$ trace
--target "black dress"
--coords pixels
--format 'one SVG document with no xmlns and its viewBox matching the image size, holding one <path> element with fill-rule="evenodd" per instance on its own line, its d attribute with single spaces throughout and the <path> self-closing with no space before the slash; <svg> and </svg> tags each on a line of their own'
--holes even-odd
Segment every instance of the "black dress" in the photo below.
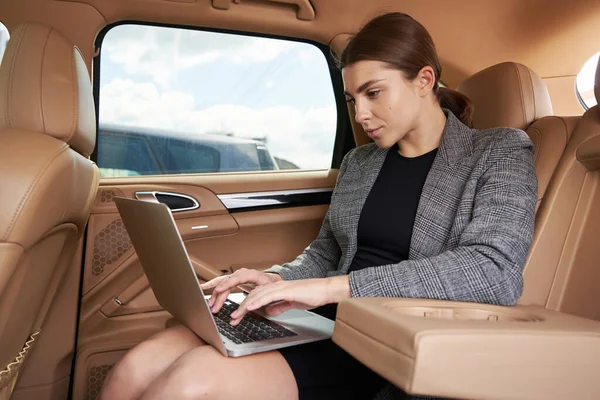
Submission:
<svg viewBox="0 0 600 400">
<path fill-rule="evenodd" d="M 389 150 L 377 179 L 366 200 L 360 215 L 357 234 L 357 251 L 353 259 L 349 272 L 380 265 L 394 264 L 407 259 L 415 216 L 423 186 L 438 149 L 414 158 L 407 158 L 400 155 L 396 145 Z M 291 367 L 298 386 L 300 400 L 351 399 L 372 399 L 388 382 L 358 361 L 330 340 L 324 340 L 317 342 L 281 349 L 280 352 Z M 337 304 L 331 304 L 311 310 L 335 321 Z"/>
</svg>

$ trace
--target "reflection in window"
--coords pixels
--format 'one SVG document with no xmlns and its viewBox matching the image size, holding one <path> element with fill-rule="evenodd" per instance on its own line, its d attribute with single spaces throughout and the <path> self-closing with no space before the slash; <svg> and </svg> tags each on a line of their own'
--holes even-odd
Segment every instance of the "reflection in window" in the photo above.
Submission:
<svg viewBox="0 0 600 400">
<path fill-rule="evenodd" d="M 98 164 L 101 168 L 101 176 L 133 176 L 155 174 L 160 173 L 160 169 L 153 157 L 144 138 L 127 134 L 104 134 L 99 136 L 98 147 Z"/>
<path fill-rule="evenodd" d="M 157 152 L 162 160 L 165 167 L 164 173 L 168 174 L 183 173 L 205 173 L 218 172 L 220 164 L 220 156 L 218 151 L 213 148 L 180 140 L 167 139 L 163 141 L 164 146 L 159 146 Z"/>
</svg>

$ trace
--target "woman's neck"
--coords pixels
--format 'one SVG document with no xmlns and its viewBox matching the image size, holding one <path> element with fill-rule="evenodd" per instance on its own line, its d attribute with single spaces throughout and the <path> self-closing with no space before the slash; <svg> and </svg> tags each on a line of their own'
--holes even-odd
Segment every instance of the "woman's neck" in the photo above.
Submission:
<svg viewBox="0 0 600 400">
<path fill-rule="evenodd" d="M 427 153 L 439 147 L 446 123 L 446 117 L 442 109 L 437 102 L 424 109 L 417 121 L 415 129 L 409 132 L 398 142 L 399 152 L 403 157 L 417 157 Z"/>
</svg>

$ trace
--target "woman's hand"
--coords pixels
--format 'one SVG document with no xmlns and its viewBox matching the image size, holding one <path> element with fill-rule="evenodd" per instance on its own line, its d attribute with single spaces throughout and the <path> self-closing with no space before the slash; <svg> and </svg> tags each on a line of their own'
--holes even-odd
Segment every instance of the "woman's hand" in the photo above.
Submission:
<svg viewBox="0 0 600 400">
<path fill-rule="evenodd" d="M 219 311 L 233 288 L 239 285 L 251 283 L 258 287 L 283 280 L 279 275 L 270 273 L 265 273 L 261 271 L 251 269 L 241 268 L 232 274 L 218 277 L 211 280 L 201 285 L 202 290 L 214 288 L 213 292 L 209 300 L 208 304 L 214 314 Z"/>
<path fill-rule="evenodd" d="M 259 287 L 252 291 L 240 305 L 238 309 L 231 314 L 231 325 L 237 325 L 248 311 L 252 311 L 267 306 L 265 310 L 268 315 L 272 316 L 280 314 L 290 309 L 310 309 L 330 303 L 336 303 L 350 296 L 349 276 L 345 275 L 339 277 L 282 281 Z"/>
</svg>

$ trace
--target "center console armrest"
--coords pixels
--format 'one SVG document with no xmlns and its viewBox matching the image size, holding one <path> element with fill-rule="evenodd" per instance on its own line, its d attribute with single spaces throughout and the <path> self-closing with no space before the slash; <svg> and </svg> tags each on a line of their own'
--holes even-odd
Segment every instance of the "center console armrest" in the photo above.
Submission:
<svg viewBox="0 0 600 400">
<path fill-rule="evenodd" d="M 352 298 L 339 303 L 333 337 L 333 341 L 367 366 L 407 393 L 465 399 L 600 399 L 600 322 L 590 320 L 533 306 L 506 307 L 469 303 L 428 300 L 384 298 Z"/>
</svg>

